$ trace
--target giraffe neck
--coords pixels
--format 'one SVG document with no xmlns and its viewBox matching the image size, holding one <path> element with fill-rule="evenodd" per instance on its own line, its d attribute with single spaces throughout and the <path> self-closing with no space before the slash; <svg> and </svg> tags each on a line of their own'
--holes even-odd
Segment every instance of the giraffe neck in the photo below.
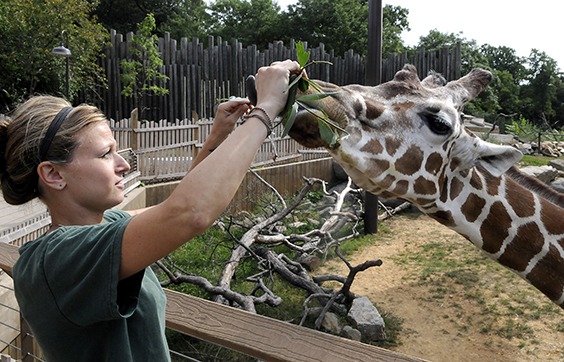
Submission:
<svg viewBox="0 0 564 362">
<path fill-rule="evenodd" d="M 423 212 L 467 238 L 493 259 L 512 270 L 529 282 L 564 309 L 564 197 L 515 170 L 510 171 L 500 177 L 495 177 L 484 170 L 474 168 L 462 177 L 460 175 L 447 177 L 439 199 L 434 205 L 421 208 Z"/>
</svg>

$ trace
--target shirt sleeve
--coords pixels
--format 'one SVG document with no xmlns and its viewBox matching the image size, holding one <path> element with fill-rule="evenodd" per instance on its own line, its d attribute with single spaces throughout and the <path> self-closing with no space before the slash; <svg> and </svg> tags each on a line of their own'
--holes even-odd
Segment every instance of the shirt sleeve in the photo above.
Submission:
<svg viewBox="0 0 564 362">
<path fill-rule="evenodd" d="M 74 227 L 62 227 L 54 232 L 54 236 L 49 240 L 44 257 L 44 270 L 47 283 L 62 314 L 73 323 L 79 325 L 89 325 L 97 322 L 126 317 L 133 313 L 137 305 L 137 299 L 144 271 L 138 273 L 124 280 L 119 281 L 119 271 L 121 259 L 121 248 L 123 234 L 130 218 L 124 214 L 115 213 L 106 218 L 106 222 L 98 225 Z"/>
</svg>

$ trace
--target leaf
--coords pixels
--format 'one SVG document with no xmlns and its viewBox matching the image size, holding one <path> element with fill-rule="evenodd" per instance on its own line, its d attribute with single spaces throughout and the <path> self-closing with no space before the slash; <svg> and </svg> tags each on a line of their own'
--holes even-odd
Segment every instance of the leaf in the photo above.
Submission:
<svg viewBox="0 0 564 362">
<path fill-rule="evenodd" d="M 305 49 L 304 45 L 300 40 L 296 45 L 297 58 L 298 62 L 302 68 L 308 63 L 310 56 L 310 52 L 305 51 Z"/>
<path fill-rule="evenodd" d="M 286 137 L 291 129 L 295 121 L 298 110 L 298 104 L 296 103 L 295 102 L 285 115 L 285 123 L 283 120 L 284 128 L 283 132 L 281 136 L 282 137 Z"/>
<path fill-rule="evenodd" d="M 301 77 L 298 82 L 298 87 L 302 92 L 306 92 L 309 87 L 309 81 L 306 79 L 302 77 Z"/>
<path fill-rule="evenodd" d="M 320 135 L 323 140 L 330 146 L 328 147 L 334 147 L 337 141 L 337 135 L 331 128 L 327 123 L 320 119 L 318 119 L 318 122 L 320 130 Z"/>
<path fill-rule="evenodd" d="M 311 105 L 312 102 L 325 98 L 336 93 L 316 93 L 312 94 L 308 94 L 300 97 L 295 100 L 306 104 Z"/>
</svg>

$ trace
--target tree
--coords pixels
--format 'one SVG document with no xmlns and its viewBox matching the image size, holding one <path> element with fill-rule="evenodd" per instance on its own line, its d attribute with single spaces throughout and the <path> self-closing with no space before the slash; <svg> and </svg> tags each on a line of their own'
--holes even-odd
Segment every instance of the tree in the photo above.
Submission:
<svg viewBox="0 0 564 362">
<path fill-rule="evenodd" d="M 70 61 L 70 98 L 72 99 L 78 90 L 92 88 L 104 83 L 104 79 L 97 64 L 97 59 L 109 33 L 90 16 L 94 8 L 89 0 L 69 0 L 64 2 L 53 0 L 40 1 L 20 0 L 0 1 L 0 31 L 2 38 L 0 47 L 0 113 L 8 112 L 15 104 L 27 97 L 36 93 L 63 94 L 65 79 L 64 62 L 51 54 L 51 50 L 62 42 L 61 35 L 63 29 L 68 35 L 68 44 L 64 44 L 73 52 Z"/>
<path fill-rule="evenodd" d="M 386 5 L 383 10 L 383 29 L 382 50 L 383 58 L 386 58 L 390 54 L 398 54 L 406 50 L 401 35 L 403 31 L 410 31 L 408 19 L 409 10 L 398 6 Z"/>
<path fill-rule="evenodd" d="M 344 54 L 347 50 L 351 49 L 358 53 L 367 54 L 368 10 L 367 0 L 300 0 L 297 4 L 289 6 L 286 16 L 285 25 L 289 29 L 288 35 L 302 41 L 306 41 L 314 47 L 323 42 L 328 49 L 333 49 L 336 54 Z"/>
<path fill-rule="evenodd" d="M 211 22 L 211 17 L 207 11 L 207 6 L 204 0 L 184 0 L 176 7 L 166 21 L 161 24 L 157 24 L 157 32 L 162 33 L 166 31 L 170 33 L 172 39 L 180 39 L 184 37 L 193 38 L 205 39 Z"/>
<path fill-rule="evenodd" d="M 158 81 L 165 81 L 169 78 L 160 72 L 163 62 L 157 49 L 158 37 L 153 32 L 156 27 L 154 18 L 152 14 L 148 14 L 143 21 L 139 24 L 137 33 L 132 37 L 129 50 L 130 58 L 121 61 L 123 87 L 122 94 L 129 97 L 133 97 L 139 113 L 140 119 L 145 111 L 144 102 L 144 97 L 151 94 L 158 95 L 168 94 L 168 90 L 158 85 Z"/>
<path fill-rule="evenodd" d="M 522 112 L 527 119 L 544 129 L 551 126 L 555 119 L 556 113 L 555 106 L 557 102 L 557 90 L 561 88 L 561 80 L 556 61 L 543 52 L 533 48 L 528 59 L 529 67 L 526 82 L 522 87 L 523 102 L 523 107 Z"/>
<path fill-rule="evenodd" d="M 252 0 L 248 1 L 230 0 L 219 0 L 209 6 L 211 16 L 210 35 L 219 36 L 226 40 L 236 39 L 246 45 L 254 44 L 263 49 L 267 47 L 269 43 L 275 40 L 280 31 L 280 7 L 271 0 Z"/>
</svg>

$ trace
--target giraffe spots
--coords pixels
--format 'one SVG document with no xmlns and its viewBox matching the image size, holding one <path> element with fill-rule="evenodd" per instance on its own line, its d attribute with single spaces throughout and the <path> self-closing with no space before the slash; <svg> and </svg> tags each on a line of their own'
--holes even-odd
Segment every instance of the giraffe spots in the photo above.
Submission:
<svg viewBox="0 0 564 362">
<path fill-rule="evenodd" d="M 385 143 L 386 151 L 387 151 L 389 155 L 394 156 L 397 151 L 401 145 L 402 143 L 398 138 L 394 137 L 386 137 L 385 139 Z"/>
<path fill-rule="evenodd" d="M 461 160 L 458 158 L 453 158 L 450 163 L 450 170 L 451 172 L 455 172 L 455 171 L 459 166 L 461 164 Z"/>
<path fill-rule="evenodd" d="M 397 182 L 394 190 L 393 191 L 394 194 L 399 196 L 400 195 L 404 195 L 406 194 L 408 190 L 409 184 L 408 182 L 404 180 L 401 180 Z"/>
<path fill-rule="evenodd" d="M 542 212 L 541 215 L 541 219 L 547 231 L 552 234 L 556 235 L 560 234 L 564 234 L 564 224 L 562 219 L 561 212 L 557 211 L 552 203 L 549 203 L 548 201 L 541 199 L 541 208 Z M 561 246 L 564 248 L 564 245 Z"/>
<path fill-rule="evenodd" d="M 474 189 L 478 190 L 482 190 L 483 185 L 482 182 L 481 178 L 476 174 L 474 172 L 473 177 L 470 178 L 470 184 Z"/>
<path fill-rule="evenodd" d="M 462 191 L 464 187 L 464 184 L 457 178 L 453 178 L 453 179 L 450 185 L 450 200 L 453 200 L 457 198 Z"/>
<path fill-rule="evenodd" d="M 419 195 L 433 195 L 438 191 L 434 182 L 426 179 L 424 177 L 420 176 L 415 180 L 414 187 L 414 192 Z"/>
<path fill-rule="evenodd" d="M 387 175 L 380 183 L 379 181 L 379 186 L 383 189 L 389 189 L 396 179 L 395 177 L 391 175 Z"/>
<path fill-rule="evenodd" d="M 529 217 L 535 215 L 535 208 L 531 206 L 534 205 L 534 198 L 533 193 L 525 189 L 523 189 L 518 191 L 520 192 L 507 193 L 506 197 L 509 203 L 516 214 L 520 217 Z"/>
<path fill-rule="evenodd" d="M 499 194 L 499 187 L 501 184 L 502 178 L 494 177 L 490 174 L 487 172 L 483 175 L 486 176 L 486 182 L 485 182 L 487 186 L 486 188 L 489 195 L 496 196 Z"/>
<path fill-rule="evenodd" d="M 448 199 L 448 187 L 445 187 L 446 184 L 447 186 L 449 182 L 449 178 L 447 177 L 445 177 L 444 183 L 439 183 L 439 185 L 442 185 L 441 190 L 440 198 L 439 199 L 442 203 L 446 203 L 446 202 Z"/>
<path fill-rule="evenodd" d="M 434 175 L 435 175 L 439 172 L 442 165 L 443 158 L 442 158 L 441 154 L 437 153 L 438 152 L 434 152 L 428 156 L 427 161 L 425 164 L 425 170 L 430 173 Z"/>
<path fill-rule="evenodd" d="M 463 204 L 461 208 L 461 212 L 465 217 L 468 222 L 474 222 L 478 217 L 481 213 L 486 203 L 484 199 L 473 193 L 471 193 Z"/>
<path fill-rule="evenodd" d="M 360 150 L 360 151 L 369 153 L 374 154 L 380 154 L 383 152 L 384 148 L 380 142 L 376 139 L 370 139 Z"/>
<path fill-rule="evenodd" d="M 433 213 L 429 214 L 432 218 L 436 220 L 440 223 L 448 227 L 452 227 L 456 225 L 455 224 L 454 220 L 450 211 L 440 211 Z"/>
<path fill-rule="evenodd" d="M 521 272 L 525 270 L 533 256 L 537 255 L 542 250 L 543 244 L 543 236 L 537 224 L 532 222 L 519 226 L 515 237 L 507 246 L 503 254 L 497 260 L 502 264 L 508 266 L 519 272 Z"/>
<path fill-rule="evenodd" d="M 374 179 L 381 175 L 381 173 L 387 170 L 390 166 L 390 165 L 389 161 L 380 159 L 371 159 L 370 165 L 367 169 L 365 173 L 368 178 L 373 180 Z"/>
<path fill-rule="evenodd" d="M 547 254 L 541 259 L 527 276 L 526 275 L 527 280 L 552 300 L 555 301 L 559 299 L 564 288 L 564 280 L 561 267 L 559 268 L 558 266 L 564 265 L 564 260 L 555 247 L 551 245 Z"/>
<path fill-rule="evenodd" d="M 511 224 L 511 219 L 504 206 L 499 200 L 491 205 L 488 215 L 482 224 L 480 231 L 483 242 L 483 250 L 493 254 L 499 251 L 502 243 L 508 236 L 508 230 Z"/>
<path fill-rule="evenodd" d="M 373 120 L 377 118 L 385 111 L 385 107 L 380 103 L 378 103 L 365 99 L 366 105 L 366 118 L 369 120 Z"/>
<path fill-rule="evenodd" d="M 408 149 L 403 156 L 398 159 L 395 165 L 397 171 L 405 175 L 411 175 L 419 170 L 423 161 L 424 155 L 422 151 L 416 146 L 412 144 Z"/>
</svg>

